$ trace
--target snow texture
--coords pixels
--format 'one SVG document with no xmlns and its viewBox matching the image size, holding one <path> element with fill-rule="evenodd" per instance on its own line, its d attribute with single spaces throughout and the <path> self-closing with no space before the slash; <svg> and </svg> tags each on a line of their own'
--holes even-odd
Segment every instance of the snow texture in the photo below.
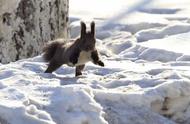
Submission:
<svg viewBox="0 0 190 124">
<path fill-rule="evenodd" d="M 189 27 L 190 21 L 190 17 L 189 0 L 174 0 L 170 1 L 160 0 L 156 0 L 133 14 L 115 22 L 105 29 L 100 29 L 101 24 L 117 12 L 116 10 L 131 6 L 140 0 L 131 1 L 127 4 L 122 0 L 115 1 L 107 0 L 103 1 L 83 0 L 87 4 L 82 5 L 78 0 L 70 0 L 70 7 L 71 11 L 70 22 L 71 37 L 75 37 L 79 35 L 80 25 L 80 20 L 85 20 L 85 22 L 90 23 L 91 19 L 95 20 L 97 28 L 96 34 L 97 38 L 97 47 L 105 64 L 103 68 L 95 65 L 91 63 L 87 63 L 82 77 L 74 77 L 74 68 L 64 65 L 60 68 L 51 74 L 45 74 L 44 72 L 48 64 L 44 62 L 41 55 L 28 59 L 24 59 L 13 63 L 0 65 L 0 123 L 5 124 L 86 124 L 190 124 L 190 54 L 189 50 L 190 42 L 190 31 Z"/>
</svg>

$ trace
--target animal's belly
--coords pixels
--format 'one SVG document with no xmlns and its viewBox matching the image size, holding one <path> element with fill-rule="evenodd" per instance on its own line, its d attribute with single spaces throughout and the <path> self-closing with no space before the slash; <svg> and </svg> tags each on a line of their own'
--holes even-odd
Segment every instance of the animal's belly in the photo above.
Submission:
<svg viewBox="0 0 190 124">
<path fill-rule="evenodd" d="M 91 61 L 91 52 L 88 52 L 82 51 L 79 56 L 78 61 L 76 64 L 77 65 L 81 65 L 86 63 L 90 61 Z"/>
<path fill-rule="evenodd" d="M 90 52 L 82 51 L 81 51 L 78 58 L 77 59 L 77 63 L 73 64 L 75 63 L 69 62 L 68 61 L 67 65 L 72 67 L 85 64 L 86 63 L 92 60 L 91 57 L 91 52 L 89 51 Z"/>
</svg>

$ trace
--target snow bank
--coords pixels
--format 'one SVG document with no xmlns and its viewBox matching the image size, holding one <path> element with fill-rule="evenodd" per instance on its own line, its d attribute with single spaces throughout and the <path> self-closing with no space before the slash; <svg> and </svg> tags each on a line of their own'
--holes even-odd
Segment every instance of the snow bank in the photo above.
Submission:
<svg viewBox="0 0 190 124">
<path fill-rule="evenodd" d="M 140 123 L 141 124 L 153 124 L 151 123 L 158 124 L 162 123 L 165 124 L 173 124 L 175 123 L 155 113 L 158 113 L 173 120 L 174 120 L 179 123 L 189 123 L 189 107 L 190 98 L 189 100 L 190 81 L 188 80 L 184 80 L 180 79 L 182 80 L 176 80 L 166 81 L 166 82 L 156 86 L 133 91 L 129 92 L 128 91 L 122 92 L 122 89 L 120 89 L 120 92 L 113 91 L 111 90 L 106 92 L 96 91 L 95 96 L 96 100 L 100 102 L 102 106 L 104 106 L 105 110 L 108 114 L 108 122 L 115 124 L 133 123 L 136 124 Z"/>
<path fill-rule="evenodd" d="M 160 39 L 170 35 L 176 35 L 174 34 L 184 33 L 190 31 L 190 24 L 184 23 L 186 24 L 181 23 L 183 24 L 177 24 L 175 23 L 163 28 L 164 29 L 152 29 L 142 30 L 138 32 L 135 34 L 137 38 L 138 42 L 141 42 L 153 39 Z"/>
<path fill-rule="evenodd" d="M 34 105 L 28 105 L 28 100 L 24 93 L 22 91 L 12 88 L 5 88 L 0 90 L 0 102 L 0 122 L 3 124 L 12 124 L 17 123 L 22 124 L 26 123 L 31 124 L 55 124 L 52 119 L 50 115 L 47 112 L 37 109 L 38 108 Z"/>
<path fill-rule="evenodd" d="M 51 113 L 52 116 L 56 122 L 56 123 L 61 124 L 87 124 L 85 123 L 94 124 L 107 124 L 103 117 L 104 113 L 102 110 L 103 109 L 93 98 L 94 96 L 91 88 L 84 85 L 73 85 L 68 86 L 58 87 L 52 90 L 54 90 L 54 91 L 52 95 L 50 96 L 51 100 L 50 101 L 50 105 L 46 106 L 45 107 L 48 112 Z"/>
<path fill-rule="evenodd" d="M 18 123 L 22 124 L 26 123 L 33 124 L 55 124 L 53 123 L 62 124 L 82 124 L 86 123 L 101 124 L 107 124 L 103 116 L 104 116 L 103 108 L 94 100 L 94 96 L 91 88 L 84 85 L 80 85 L 60 86 L 59 80 L 53 76 L 49 77 L 50 75 L 42 73 L 44 68 L 45 64 L 41 59 L 41 57 L 38 57 L 27 60 L 21 60 L 15 63 L 10 64 L 6 66 L 4 64 L 1 68 L 1 84 L 0 97 L 1 101 L 0 110 L 0 122 L 5 122 L 9 124 Z M 15 114 L 18 116 L 13 116 Z"/>
<path fill-rule="evenodd" d="M 185 32 L 187 33 L 176 34 L 178 35 L 169 36 L 165 38 L 162 39 L 150 40 L 146 42 L 140 43 L 141 45 L 146 47 L 153 48 L 162 49 L 175 52 L 178 53 L 182 53 L 188 55 L 190 54 L 188 46 L 189 46 L 190 36 L 190 32 Z M 172 43 L 172 48 L 171 46 Z"/>
</svg>

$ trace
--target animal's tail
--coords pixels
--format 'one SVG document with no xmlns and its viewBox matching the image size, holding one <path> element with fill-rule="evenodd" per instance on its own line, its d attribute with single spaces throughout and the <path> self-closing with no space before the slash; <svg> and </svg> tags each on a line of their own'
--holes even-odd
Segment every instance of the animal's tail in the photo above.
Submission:
<svg viewBox="0 0 190 124">
<path fill-rule="evenodd" d="M 48 43 L 43 49 L 43 53 L 44 51 L 43 57 L 46 62 L 50 61 L 54 55 L 56 51 L 57 47 L 61 45 L 61 43 L 57 41 L 53 41 L 55 42 Z"/>
</svg>

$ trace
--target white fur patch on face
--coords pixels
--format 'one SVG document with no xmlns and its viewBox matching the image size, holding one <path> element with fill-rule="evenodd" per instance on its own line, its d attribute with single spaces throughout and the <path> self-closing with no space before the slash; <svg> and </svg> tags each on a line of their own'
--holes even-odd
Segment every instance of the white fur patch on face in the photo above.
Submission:
<svg viewBox="0 0 190 124">
<path fill-rule="evenodd" d="M 78 61 L 76 65 L 81 65 L 86 63 L 90 61 L 91 61 L 91 51 L 86 52 L 88 51 L 81 51 L 79 56 Z"/>
</svg>

